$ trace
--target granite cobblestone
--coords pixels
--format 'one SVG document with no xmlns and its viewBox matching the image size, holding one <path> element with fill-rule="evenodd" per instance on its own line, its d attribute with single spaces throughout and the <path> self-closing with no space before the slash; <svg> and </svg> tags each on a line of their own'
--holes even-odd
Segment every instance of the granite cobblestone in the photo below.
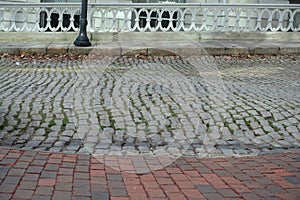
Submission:
<svg viewBox="0 0 300 200">
<path fill-rule="evenodd" d="M 300 79 L 299 56 L 279 56 L 270 58 L 265 56 L 254 56 L 250 58 L 244 58 L 225 56 L 173 57 L 138 57 L 123 56 L 121 57 L 100 57 L 96 59 L 78 60 L 69 60 L 65 62 L 15 61 L 8 58 L 2 59 L 0 65 L 1 76 L 0 87 L 0 146 L 9 146 L 23 149 L 75 153 L 86 152 L 103 155 L 138 155 L 197 156 L 201 157 L 250 155 L 288 149 L 300 149 L 300 110 L 299 91 Z"/>
</svg>

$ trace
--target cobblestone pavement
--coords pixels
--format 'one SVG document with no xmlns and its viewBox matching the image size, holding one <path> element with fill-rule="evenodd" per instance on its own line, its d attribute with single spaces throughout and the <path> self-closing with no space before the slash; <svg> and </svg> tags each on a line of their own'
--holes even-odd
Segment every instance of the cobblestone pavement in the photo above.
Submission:
<svg viewBox="0 0 300 200">
<path fill-rule="evenodd" d="M 4 58 L 0 60 L 0 145 L 28 150 L 73 153 L 90 153 L 96 155 L 126 156 L 139 155 L 169 156 L 173 157 L 188 156 L 206 157 L 225 156 L 256 155 L 262 153 L 299 149 L 300 141 L 300 57 L 276 56 L 242 58 L 223 56 L 181 57 L 177 56 L 165 57 L 146 57 L 142 55 L 117 57 L 97 57 L 95 53 L 90 59 L 80 60 L 65 60 L 57 62 L 52 60 L 34 60 Z"/>
<path fill-rule="evenodd" d="M 251 157 L 233 158 L 209 158 L 181 157 L 170 165 L 159 170 L 144 174 L 127 173 L 133 170 L 127 167 L 119 171 L 109 167 L 90 155 L 82 154 L 70 154 L 17 150 L 0 147 L 0 199 L 28 199 L 33 200 L 44 199 L 69 199 L 124 200 L 169 199 L 173 200 L 220 199 L 267 199 L 278 200 L 282 199 L 295 200 L 300 198 L 300 151 Z M 120 157 L 111 157 L 110 162 L 128 162 Z"/>
</svg>

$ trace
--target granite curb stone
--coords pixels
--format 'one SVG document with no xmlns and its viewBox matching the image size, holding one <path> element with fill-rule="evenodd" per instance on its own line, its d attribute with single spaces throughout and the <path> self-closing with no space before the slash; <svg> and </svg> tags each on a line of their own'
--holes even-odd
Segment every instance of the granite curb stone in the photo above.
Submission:
<svg viewBox="0 0 300 200">
<path fill-rule="evenodd" d="M 111 56 L 119 56 L 132 52 L 141 50 L 142 52 L 146 51 L 148 55 L 163 56 L 174 55 L 174 53 L 185 56 L 191 56 L 210 55 L 214 56 L 239 54 L 246 55 L 244 54 L 257 55 L 300 55 L 300 43 L 278 42 L 269 42 L 263 41 L 254 43 L 250 41 L 222 41 L 217 41 L 183 42 L 170 41 L 160 42 L 155 41 L 139 42 L 124 42 L 96 43 L 90 47 L 76 47 L 70 43 L 60 43 L 58 42 L 46 44 L 48 43 L 1 43 L 0 48 L 0 52 L 11 54 L 18 55 L 25 51 L 29 53 L 58 54 L 64 54 L 68 53 L 78 55 L 86 55 L 96 51 L 98 55 Z"/>
</svg>

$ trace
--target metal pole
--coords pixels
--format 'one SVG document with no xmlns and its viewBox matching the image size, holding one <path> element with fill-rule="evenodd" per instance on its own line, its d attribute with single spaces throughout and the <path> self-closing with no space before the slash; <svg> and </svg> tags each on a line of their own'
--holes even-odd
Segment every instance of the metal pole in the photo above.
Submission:
<svg viewBox="0 0 300 200">
<path fill-rule="evenodd" d="M 79 35 L 75 41 L 74 40 L 74 45 L 84 47 L 91 46 L 91 44 L 88 37 L 86 32 L 87 24 L 87 10 L 88 0 L 82 0 L 81 14 L 80 25 L 80 31 Z"/>
</svg>

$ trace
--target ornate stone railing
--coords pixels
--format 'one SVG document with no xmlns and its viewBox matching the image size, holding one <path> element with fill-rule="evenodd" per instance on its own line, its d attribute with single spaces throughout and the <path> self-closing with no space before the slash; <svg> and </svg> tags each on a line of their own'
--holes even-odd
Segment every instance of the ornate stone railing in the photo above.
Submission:
<svg viewBox="0 0 300 200">
<path fill-rule="evenodd" d="M 42 32 L 49 31 L 53 32 L 62 31 L 69 31 L 73 30 L 77 31 L 78 27 L 80 11 L 80 4 L 46 3 L 0 3 L 0 30 L 7 32 L 35 32 L 37 31 Z M 76 16 L 78 19 L 75 21 Z"/>
<path fill-rule="evenodd" d="M 88 19 L 89 22 L 88 31 L 93 32 L 141 32 L 150 31 L 155 32 L 159 31 L 164 32 L 192 31 L 199 32 L 250 32 L 255 31 L 264 32 L 269 31 L 274 32 L 281 31 L 285 32 L 290 31 L 296 32 L 300 31 L 300 6 L 288 4 L 277 5 L 267 4 L 197 4 L 181 3 L 139 4 L 89 4 Z M 24 4 L 18 3 L 14 4 L 0 3 L 0 31 L 11 32 L 31 31 L 40 32 L 77 31 L 79 26 L 80 4 L 64 3 L 56 4 L 52 3 Z"/>
</svg>

